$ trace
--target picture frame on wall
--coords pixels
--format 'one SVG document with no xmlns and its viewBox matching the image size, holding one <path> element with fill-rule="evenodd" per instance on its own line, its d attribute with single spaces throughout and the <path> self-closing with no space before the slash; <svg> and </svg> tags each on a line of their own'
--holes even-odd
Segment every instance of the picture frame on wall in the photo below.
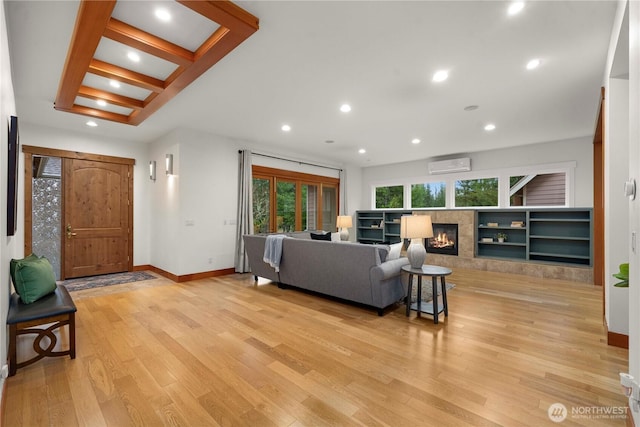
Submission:
<svg viewBox="0 0 640 427">
<path fill-rule="evenodd" d="M 18 182 L 19 141 L 18 120 L 17 116 L 11 116 L 9 121 L 8 134 L 8 169 L 7 208 L 7 236 L 11 236 L 15 235 L 17 228 L 17 208 L 18 202 L 17 198 Z"/>
</svg>

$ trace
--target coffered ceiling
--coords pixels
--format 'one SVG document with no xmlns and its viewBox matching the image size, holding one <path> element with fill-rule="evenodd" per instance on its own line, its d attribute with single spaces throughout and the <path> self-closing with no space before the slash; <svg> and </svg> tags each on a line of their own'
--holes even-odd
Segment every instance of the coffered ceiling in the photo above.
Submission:
<svg viewBox="0 0 640 427">
<path fill-rule="evenodd" d="M 617 1 L 527 1 L 519 14 L 508 15 L 509 1 L 239 1 L 234 4 L 245 11 L 242 34 L 254 33 L 218 59 L 213 67 L 203 66 L 193 73 L 195 80 L 168 90 L 177 69 L 190 65 L 190 58 L 223 24 L 188 6 L 213 2 L 117 1 L 111 14 L 101 13 L 100 26 L 107 28 L 106 36 L 90 42 L 98 45 L 94 57 L 81 59 L 96 73 L 77 72 L 72 85 L 80 87 L 76 95 L 59 85 L 61 76 L 71 65 L 65 65 L 80 4 L 76 1 L 5 1 L 14 91 L 20 121 L 139 143 L 149 143 L 176 129 L 185 128 L 236 139 L 249 147 L 260 147 L 263 152 L 294 153 L 298 157 L 336 164 L 377 165 L 592 135 Z M 131 26 L 171 44 L 157 44 L 148 39 L 135 46 L 142 58 L 138 66 L 114 57 L 137 38 Z M 180 10 L 169 25 L 158 23 L 151 10 L 158 6 Z M 82 112 L 106 110 L 94 116 L 97 127 L 87 128 L 87 116 L 62 112 L 75 104 Z M 128 93 L 120 93 L 104 86 L 111 75 L 119 75 Z M 437 70 L 448 70 L 448 79 L 438 83 L 431 79 Z M 537 68 L 529 71 L 525 65 L 534 57 L 541 61 Z M 97 98 L 109 98 L 107 107 L 96 108 Z M 352 108 L 347 114 L 339 110 L 347 102 Z M 485 131 L 486 124 L 494 124 L 496 129 Z"/>
<path fill-rule="evenodd" d="M 140 2 L 104 0 L 81 2 L 54 106 L 56 110 L 79 114 L 135 126 L 141 123 L 258 29 L 258 19 L 230 2 L 194 1 L 183 0 L 162 5 Z M 149 19 L 155 13 L 157 20 Z"/>
</svg>

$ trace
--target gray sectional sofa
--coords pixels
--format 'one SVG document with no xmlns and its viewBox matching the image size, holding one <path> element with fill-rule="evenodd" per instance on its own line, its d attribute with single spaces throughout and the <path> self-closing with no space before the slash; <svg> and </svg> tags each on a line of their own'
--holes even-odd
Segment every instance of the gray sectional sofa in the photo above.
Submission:
<svg viewBox="0 0 640 427">
<path fill-rule="evenodd" d="M 252 274 L 272 280 L 280 286 L 291 286 L 362 304 L 376 308 L 379 315 L 384 315 L 384 309 L 404 298 L 406 294 L 406 287 L 402 280 L 402 266 L 409 264 L 407 257 L 394 260 L 386 260 L 388 252 L 387 247 L 344 242 L 317 241 L 309 239 L 308 233 L 297 233 L 290 237 L 282 240 L 282 254 L 278 272 L 263 260 L 265 243 L 267 239 L 265 235 L 247 235 L 243 236 Z"/>
</svg>

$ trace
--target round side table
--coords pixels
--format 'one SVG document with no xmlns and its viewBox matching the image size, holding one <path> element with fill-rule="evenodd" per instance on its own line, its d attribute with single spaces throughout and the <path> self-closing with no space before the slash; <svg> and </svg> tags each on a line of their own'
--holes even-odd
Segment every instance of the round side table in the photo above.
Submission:
<svg viewBox="0 0 640 427">
<path fill-rule="evenodd" d="M 449 269 L 444 267 L 429 265 L 424 265 L 420 268 L 413 268 L 409 265 L 405 265 L 401 269 L 409 274 L 409 281 L 406 302 L 406 312 L 407 318 L 410 314 L 410 309 L 416 309 L 418 317 L 423 312 L 432 315 L 435 325 L 438 321 L 439 313 L 444 312 L 446 318 L 448 315 L 448 306 L 446 292 L 446 286 L 445 277 L 453 272 Z M 432 277 L 432 302 L 422 304 L 422 277 Z M 411 298 L 414 275 L 418 277 L 417 300 L 415 304 L 411 304 Z M 439 277 L 442 290 L 442 297 L 443 307 L 439 310 L 438 303 L 437 282 Z"/>
</svg>

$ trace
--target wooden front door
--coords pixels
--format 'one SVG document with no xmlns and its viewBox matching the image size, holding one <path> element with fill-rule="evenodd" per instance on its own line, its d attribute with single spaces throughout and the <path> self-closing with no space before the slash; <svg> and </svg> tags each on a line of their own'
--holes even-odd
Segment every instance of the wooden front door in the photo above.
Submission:
<svg viewBox="0 0 640 427">
<path fill-rule="evenodd" d="M 128 251 L 130 235 L 129 212 L 130 194 L 129 179 L 131 171 L 130 165 L 78 159 L 65 158 L 63 162 L 64 178 L 64 220 L 63 224 L 64 256 L 64 278 L 70 278 L 128 271 L 129 255 Z"/>
</svg>

